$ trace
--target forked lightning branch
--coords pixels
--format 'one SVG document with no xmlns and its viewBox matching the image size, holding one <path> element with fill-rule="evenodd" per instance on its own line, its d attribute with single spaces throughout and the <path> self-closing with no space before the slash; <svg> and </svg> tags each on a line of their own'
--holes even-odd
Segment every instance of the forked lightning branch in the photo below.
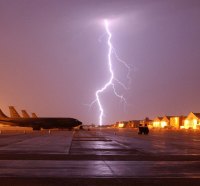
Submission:
<svg viewBox="0 0 200 186">
<path fill-rule="evenodd" d="M 96 98 L 91 104 L 97 103 L 99 110 L 100 114 L 99 115 L 99 125 L 101 126 L 103 123 L 104 110 L 102 105 L 100 96 L 106 89 L 110 87 L 113 89 L 113 93 L 120 99 L 125 103 L 126 103 L 126 101 L 123 95 L 119 94 L 116 90 L 115 85 L 117 83 L 126 89 L 126 86 L 115 77 L 115 74 L 113 69 L 113 65 L 112 56 L 114 56 L 116 60 L 122 63 L 128 70 L 127 78 L 129 79 L 129 76 L 130 68 L 127 63 L 120 59 L 115 51 L 111 41 L 112 35 L 109 28 L 109 24 L 108 20 L 104 20 L 104 24 L 107 36 L 108 53 L 107 54 L 107 63 L 110 75 L 110 77 L 107 82 L 103 85 L 103 87 L 97 90 L 95 94 Z"/>
</svg>

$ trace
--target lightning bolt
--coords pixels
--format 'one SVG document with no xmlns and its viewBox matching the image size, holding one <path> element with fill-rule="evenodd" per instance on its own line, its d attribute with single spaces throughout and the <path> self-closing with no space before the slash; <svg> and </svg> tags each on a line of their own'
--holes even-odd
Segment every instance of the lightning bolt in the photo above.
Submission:
<svg viewBox="0 0 200 186">
<path fill-rule="evenodd" d="M 123 95 L 118 94 L 116 90 L 114 82 L 116 82 L 121 85 L 124 89 L 128 89 L 125 85 L 116 78 L 115 78 L 114 74 L 112 58 L 111 57 L 113 53 L 115 57 L 120 63 L 122 63 L 128 70 L 127 78 L 130 82 L 130 68 L 128 64 L 124 61 L 120 59 L 116 52 L 116 51 L 113 46 L 111 42 L 112 35 L 109 29 L 109 24 L 107 19 L 105 19 L 104 22 L 106 32 L 108 37 L 107 41 L 108 49 L 108 56 L 107 54 L 108 62 L 108 67 L 110 75 L 110 77 L 109 79 L 102 88 L 96 91 L 95 96 L 96 94 L 96 98 L 91 104 L 91 105 L 97 102 L 99 109 L 100 113 L 99 118 L 99 125 L 101 126 L 103 122 L 104 110 L 102 104 L 100 100 L 100 94 L 102 94 L 107 88 L 112 87 L 114 94 L 119 98 L 125 103 L 126 103 L 126 101 Z"/>
</svg>

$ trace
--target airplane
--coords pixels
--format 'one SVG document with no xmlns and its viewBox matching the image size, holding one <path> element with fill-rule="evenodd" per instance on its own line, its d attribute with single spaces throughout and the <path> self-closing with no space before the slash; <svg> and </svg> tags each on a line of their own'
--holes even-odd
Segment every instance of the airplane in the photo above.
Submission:
<svg viewBox="0 0 200 186">
<path fill-rule="evenodd" d="M 10 113 L 11 117 L 6 116 L 0 108 L 0 123 L 11 126 L 28 127 L 32 127 L 33 130 L 50 129 L 55 129 L 53 128 L 62 129 L 71 129 L 75 127 L 81 126 L 82 124 L 83 123 L 78 120 L 73 118 L 62 118 L 44 117 L 37 117 L 35 113 L 32 114 L 33 117 L 26 117 L 28 116 L 23 114 L 23 116 L 27 116 L 25 117 L 21 117 L 18 113 L 13 106 L 9 106 Z"/>
<path fill-rule="evenodd" d="M 30 117 L 26 110 L 21 110 L 23 118 L 30 118 Z"/>
<path fill-rule="evenodd" d="M 38 118 L 37 117 L 36 113 L 32 113 L 32 117 L 34 118 Z"/>
</svg>

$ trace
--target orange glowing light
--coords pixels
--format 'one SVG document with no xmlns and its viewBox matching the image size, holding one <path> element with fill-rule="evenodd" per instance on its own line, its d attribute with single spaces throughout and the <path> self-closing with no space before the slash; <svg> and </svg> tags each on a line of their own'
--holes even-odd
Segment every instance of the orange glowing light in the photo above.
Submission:
<svg viewBox="0 0 200 186">
<path fill-rule="evenodd" d="M 123 123 L 119 123 L 118 127 L 121 128 L 125 127 L 124 126 L 124 124 Z"/>
</svg>

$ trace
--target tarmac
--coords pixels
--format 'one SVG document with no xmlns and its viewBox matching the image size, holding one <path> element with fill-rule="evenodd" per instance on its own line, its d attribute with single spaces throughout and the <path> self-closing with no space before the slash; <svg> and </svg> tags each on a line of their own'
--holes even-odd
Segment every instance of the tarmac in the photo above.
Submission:
<svg viewBox="0 0 200 186">
<path fill-rule="evenodd" d="M 190 130 L 186 131 L 164 130 L 150 130 L 149 135 L 138 135 L 136 129 L 106 129 L 92 128 L 91 130 L 69 131 L 50 131 L 46 130 L 40 131 L 27 131 L 25 134 L 24 131 L 2 131 L 0 135 L 0 185 L 4 186 L 11 185 L 26 185 L 30 186 L 37 185 L 108 185 L 165 185 L 200 185 L 200 130 L 196 131 Z"/>
</svg>

